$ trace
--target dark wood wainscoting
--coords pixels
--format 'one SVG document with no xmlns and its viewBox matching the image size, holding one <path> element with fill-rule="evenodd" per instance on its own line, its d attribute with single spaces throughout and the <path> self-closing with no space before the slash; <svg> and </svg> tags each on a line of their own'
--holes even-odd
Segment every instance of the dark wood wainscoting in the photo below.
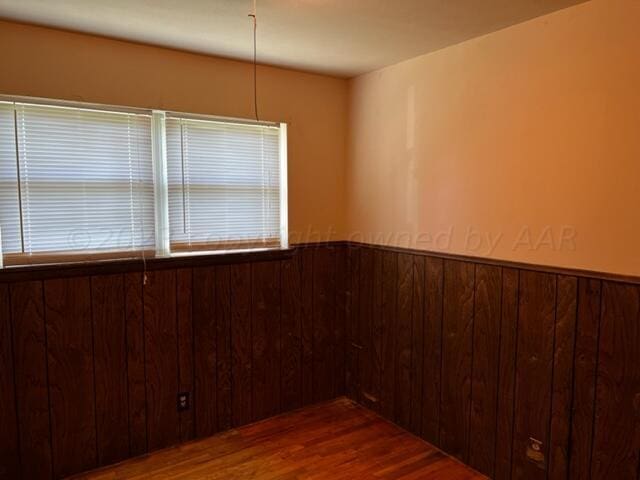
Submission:
<svg viewBox="0 0 640 480">
<path fill-rule="evenodd" d="M 343 246 L 298 248 L 281 258 L 254 261 L 249 254 L 234 264 L 216 260 L 217 265 L 187 267 L 154 265 L 144 286 L 139 266 L 109 267 L 109 273 L 93 274 L 88 267 L 56 277 L 49 267 L 41 279 L 36 268 L 19 276 L 24 277 L 0 282 L 0 478 L 29 480 L 59 478 L 241 425 L 314 402 L 331 399 L 344 393 L 345 255 Z M 180 413 L 177 408 L 177 393 L 189 392 L 190 408 Z"/>
<path fill-rule="evenodd" d="M 146 286 L 138 266 L 130 263 L 94 268 L 18 270 L 0 274 L 0 479 L 47 479 L 60 477 L 238 426 L 344 393 L 495 479 L 640 480 L 640 281 L 604 275 L 380 247 L 338 243 L 293 249 L 289 254 L 237 255 L 208 260 L 152 261 Z M 190 410 L 177 411 L 177 393 L 189 392 Z"/>
<path fill-rule="evenodd" d="M 348 395 L 494 479 L 595 479 L 638 480 L 640 464 L 640 287 L 635 283 L 504 263 L 455 258 L 387 248 L 349 246 L 347 253 L 347 268 L 349 272 L 346 371 Z"/>
</svg>

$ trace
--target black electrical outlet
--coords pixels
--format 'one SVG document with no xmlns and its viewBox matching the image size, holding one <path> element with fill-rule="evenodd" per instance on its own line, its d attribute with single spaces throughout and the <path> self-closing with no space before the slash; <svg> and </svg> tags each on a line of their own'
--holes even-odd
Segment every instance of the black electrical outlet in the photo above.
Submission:
<svg viewBox="0 0 640 480">
<path fill-rule="evenodd" d="M 189 393 L 187 392 L 180 392 L 177 396 L 177 410 L 178 412 L 182 412 L 188 410 L 189 410 L 190 406 L 189 397 Z"/>
</svg>

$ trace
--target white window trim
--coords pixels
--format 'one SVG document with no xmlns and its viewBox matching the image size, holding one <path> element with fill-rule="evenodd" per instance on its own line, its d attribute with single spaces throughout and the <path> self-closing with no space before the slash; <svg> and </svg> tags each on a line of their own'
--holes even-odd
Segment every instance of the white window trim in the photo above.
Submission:
<svg viewBox="0 0 640 480">
<path fill-rule="evenodd" d="M 10 102 L 25 103 L 74 108 L 92 109 L 105 111 L 144 114 L 151 115 L 152 121 L 152 157 L 154 188 L 155 251 L 156 257 L 172 257 L 199 256 L 211 254 L 219 254 L 249 251 L 259 251 L 272 250 L 268 248 L 257 248 L 225 250 L 182 252 L 171 252 L 170 240 L 168 193 L 167 156 L 166 131 L 166 120 L 167 116 L 223 122 L 278 127 L 279 131 L 280 159 L 280 249 L 289 249 L 288 226 L 288 157 L 287 124 L 283 122 L 253 121 L 247 119 L 149 109 L 111 105 L 69 101 L 34 97 L 0 95 L 0 102 Z M 5 268 L 2 247 L 2 233 L 0 228 L 0 269 Z M 12 266 L 13 269 L 21 266 Z"/>
<path fill-rule="evenodd" d="M 152 156 L 154 183 L 155 230 L 156 257 L 167 257 L 171 255 L 170 244 L 168 194 L 167 161 L 166 133 L 165 126 L 166 115 L 164 111 L 153 110 L 152 115 Z"/>
</svg>

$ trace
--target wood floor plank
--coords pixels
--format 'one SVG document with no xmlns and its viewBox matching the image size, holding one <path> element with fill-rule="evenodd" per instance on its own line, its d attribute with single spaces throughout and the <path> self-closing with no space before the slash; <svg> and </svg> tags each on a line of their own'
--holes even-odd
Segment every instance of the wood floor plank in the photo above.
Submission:
<svg viewBox="0 0 640 480">
<path fill-rule="evenodd" d="M 179 447 L 164 450 L 139 459 L 131 460 L 112 467 L 81 475 L 73 478 L 89 480 L 161 478 L 167 480 L 204 478 L 211 479 L 238 479 L 273 480 L 277 479 L 318 480 L 330 479 L 335 480 L 369 479 L 474 480 L 484 477 L 437 450 L 427 443 L 383 419 L 373 412 L 355 404 L 344 398 L 311 406 Z"/>
</svg>

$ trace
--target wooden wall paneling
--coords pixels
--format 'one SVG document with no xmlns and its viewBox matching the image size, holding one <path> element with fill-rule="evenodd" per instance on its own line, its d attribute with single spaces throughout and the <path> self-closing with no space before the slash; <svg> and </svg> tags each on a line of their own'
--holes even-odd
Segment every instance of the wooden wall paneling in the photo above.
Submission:
<svg viewBox="0 0 640 480">
<path fill-rule="evenodd" d="M 597 391 L 592 467 L 592 479 L 637 480 L 640 467 L 640 294 L 640 286 L 604 281 L 602 287 L 602 304 L 596 393 Z"/>
<path fill-rule="evenodd" d="M 517 345 L 515 423 L 513 454 L 513 477 L 520 479 L 543 479 L 547 476 L 549 452 L 549 437 L 555 321 L 556 291 L 556 275 L 523 270 L 520 272 L 518 338 Z M 535 454 L 532 458 L 531 442 L 541 442 L 540 452 L 545 456 L 539 460 Z"/>
<path fill-rule="evenodd" d="M 176 270 L 161 270 L 148 272 L 148 280 L 144 288 L 144 321 L 146 364 L 147 398 L 147 437 L 149 450 L 157 450 L 178 443 L 180 438 L 180 422 L 177 410 L 177 395 L 179 387 L 178 368 L 177 308 L 176 299 Z"/>
<path fill-rule="evenodd" d="M 346 394 L 345 379 L 346 326 L 347 306 L 347 286 L 348 280 L 347 257 L 347 251 L 345 246 L 339 246 L 335 248 L 334 262 L 335 274 L 335 317 L 333 333 L 334 339 L 334 362 L 335 396 L 341 396 Z"/>
<path fill-rule="evenodd" d="M 247 263 L 231 265 L 231 324 L 232 346 L 232 376 L 233 426 L 237 427 L 252 422 L 251 377 L 252 363 L 251 350 L 251 265 Z"/>
<path fill-rule="evenodd" d="M 413 271 L 413 259 L 412 255 L 401 253 L 398 256 L 398 276 L 396 332 L 396 382 L 395 421 L 403 428 L 410 429 L 411 425 L 411 363 L 412 329 Z"/>
<path fill-rule="evenodd" d="M 359 396 L 361 403 L 372 409 L 378 401 L 376 389 L 377 385 L 375 368 L 376 362 L 374 358 L 375 354 L 373 342 L 373 292 L 374 260 L 373 249 L 363 248 L 360 252 L 359 285 L 360 289 L 359 294 L 358 320 L 360 336 L 358 345 L 360 346 L 358 372 L 359 370 L 360 386 Z"/>
<path fill-rule="evenodd" d="M 440 422 L 440 447 L 446 452 L 464 461 L 468 461 L 468 442 L 471 399 L 471 384 L 473 333 L 474 289 L 474 264 L 451 260 L 445 260 L 444 269 L 442 371 Z"/>
<path fill-rule="evenodd" d="M 299 254 L 281 262 L 281 388 L 281 404 L 284 411 L 299 408 L 302 403 L 301 378 L 302 373 L 301 314 L 301 258 Z"/>
<path fill-rule="evenodd" d="M 497 412 L 496 432 L 495 463 L 494 476 L 495 480 L 509 480 L 511 475 L 514 417 L 514 409 L 517 344 L 519 280 L 519 270 L 504 267 L 502 273 L 502 288 L 500 328 L 499 332 L 500 342 L 498 377 Z"/>
<path fill-rule="evenodd" d="M 141 455 L 147 452 L 146 386 L 144 326 L 143 283 L 142 274 L 137 272 L 124 274 L 125 304 L 127 351 L 128 406 L 128 413 L 130 448 L 130 456 L 136 456 Z"/>
<path fill-rule="evenodd" d="M 347 340 L 345 364 L 345 372 L 347 396 L 353 400 L 358 401 L 360 397 L 359 358 L 362 346 L 361 345 L 359 326 L 359 299 L 360 287 L 359 283 L 360 275 L 360 248 L 349 246 L 347 249 L 349 288 L 347 300 L 348 302 L 347 329 Z"/>
<path fill-rule="evenodd" d="M 383 252 L 376 249 L 372 251 L 372 275 L 371 280 L 372 284 L 371 295 L 371 312 L 370 321 L 371 325 L 370 348 L 370 377 L 368 391 L 370 408 L 377 412 L 381 412 L 382 382 L 383 348 L 384 335 L 383 322 L 383 311 L 382 307 L 383 301 L 382 295 L 383 287 Z"/>
<path fill-rule="evenodd" d="M 74 277 L 72 278 L 47 280 L 44 282 L 45 310 L 51 417 L 51 424 L 54 477 L 61 478 L 93 468 L 97 465 L 94 367 L 92 337 L 91 299 L 90 277 Z"/>
<path fill-rule="evenodd" d="M 231 267 L 227 265 L 216 266 L 215 304 L 216 320 L 217 386 L 217 419 L 218 429 L 222 431 L 232 428 L 233 424 L 232 414 L 233 410 L 232 387 L 232 351 L 231 318 Z"/>
<path fill-rule="evenodd" d="M 217 374 L 216 321 L 217 317 L 216 306 L 216 272 L 215 267 L 193 268 L 193 320 L 194 342 L 194 369 L 195 373 L 193 406 L 195 415 L 195 434 L 198 438 L 210 436 L 219 431 L 218 424 L 217 397 Z"/>
<path fill-rule="evenodd" d="M 93 327 L 93 342 L 95 373 L 96 428 L 97 440 L 98 464 L 105 465 L 116 463 L 130 456 L 128 405 L 127 366 L 127 329 L 125 313 L 125 303 L 124 276 L 118 274 L 91 277 L 91 307 Z"/>
<path fill-rule="evenodd" d="M 252 388 L 253 420 L 260 420 L 275 415 L 280 412 L 280 263 L 275 261 L 252 263 L 252 365 Z"/>
<path fill-rule="evenodd" d="M 439 445 L 439 424 L 441 385 L 442 337 L 443 293 L 443 280 L 444 268 L 442 259 L 431 257 L 425 257 L 425 310 L 424 331 L 423 402 L 422 437 L 434 445 Z"/>
<path fill-rule="evenodd" d="M 22 479 L 41 479 L 50 478 L 53 473 L 50 427 L 50 420 L 46 330 L 45 326 L 43 284 L 39 281 L 14 283 L 10 285 L 11 316 L 13 335 L 13 347 L 17 409 L 17 416 L 19 428 L 19 442 Z"/>
<path fill-rule="evenodd" d="M 190 394 L 190 398 L 193 398 L 194 388 L 194 338 L 192 313 L 193 283 L 193 270 L 187 268 L 176 270 L 176 296 L 177 330 L 179 392 L 185 392 Z M 187 441 L 195 437 L 195 410 L 191 404 L 189 409 L 179 413 L 180 441 Z"/>
<path fill-rule="evenodd" d="M 380 307 L 382 348 L 381 357 L 381 402 L 380 411 L 385 418 L 393 420 L 395 409 L 395 387 L 396 325 L 398 274 L 398 253 L 383 251 L 382 256 L 381 301 Z"/>
<path fill-rule="evenodd" d="M 411 419 L 410 424 L 412 432 L 417 435 L 422 435 L 422 428 L 423 384 L 424 350 L 424 332 L 425 280 L 425 257 L 422 255 L 413 255 L 412 310 L 412 331 L 411 336 L 412 340 L 411 351 L 411 407 L 410 405 Z"/>
<path fill-rule="evenodd" d="M 0 433 L 0 480 L 20 478 L 20 459 L 18 445 L 18 438 L 14 373 L 11 320 L 9 288 L 7 284 L 0 284 Z"/>
<path fill-rule="evenodd" d="M 596 396 L 595 389 L 596 382 L 601 304 L 601 281 L 587 278 L 580 278 L 578 282 L 578 307 L 574 361 L 573 396 L 571 439 L 570 470 L 569 478 L 573 480 L 589 480 L 591 476 L 591 469 L 595 400 Z"/>
<path fill-rule="evenodd" d="M 334 398 L 335 384 L 334 349 L 333 326 L 336 314 L 335 301 L 335 255 L 332 247 L 319 247 L 314 254 L 313 277 L 313 374 L 314 382 L 313 401 L 317 402 Z"/>
<path fill-rule="evenodd" d="M 571 418 L 573 384 L 573 363 L 574 355 L 577 309 L 577 277 L 558 275 L 557 282 L 555 336 L 553 360 L 551 418 L 549 448 L 549 464 L 548 479 L 568 479 L 569 465 Z"/>
<path fill-rule="evenodd" d="M 501 267 L 477 264 L 476 268 L 474 321 L 473 332 L 473 359 L 471 397 L 471 409 L 469 443 L 469 465 L 491 478 L 494 474 L 495 458 L 498 381 L 500 342 L 502 275 Z"/>
<path fill-rule="evenodd" d="M 302 390 L 302 404 L 307 405 L 313 402 L 313 388 L 315 380 L 313 376 L 313 366 L 314 362 L 313 351 L 313 322 L 314 318 L 313 313 L 313 271 L 315 248 L 312 247 L 302 248 L 300 253 L 301 261 L 301 300 L 302 310 L 301 329 L 302 351 L 302 374 L 301 378 Z"/>
</svg>

